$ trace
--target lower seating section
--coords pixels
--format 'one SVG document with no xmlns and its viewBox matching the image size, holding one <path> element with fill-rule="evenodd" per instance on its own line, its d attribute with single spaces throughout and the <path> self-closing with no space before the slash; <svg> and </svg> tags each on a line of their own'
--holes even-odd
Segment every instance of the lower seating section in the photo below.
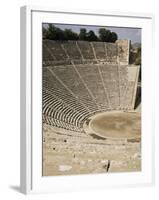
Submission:
<svg viewBox="0 0 159 200">
<path fill-rule="evenodd" d="M 51 95 L 46 92 L 44 92 L 43 95 L 43 114 L 48 117 L 51 118 L 52 118 L 56 121 L 60 123 L 61 121 L 61 125 L 64 124 L 68 124 L 72 127 L 77 131 L 82 129 L 81 125 L 83 124 L 84 117 L 80 112 L 76 112 L 76 110 L 72 109 L 73 108 L 69 106 L 65 103 L 59 99 L 54 95 Z"/>
<path fill-rule="evenodd" d="M 125 98 L 127 87 L 128 81 L 127 74 L 128 74 L 127 70 L 127 66 L 120 66 L 119 64 L 119 72 L 120 86 L 119 90 L 120 94 L 120 108 L 123 109 L 124 109 L 126 104 L 125 102 Z"/>
<path fill-rule="evenodd" d="M 83 130 L 78 128 L 78 127 L 66 122 L 61 121 L 57 119 L 55 119 L 52 117 L 48 116 L 44 114 L 43 115 L 43 122 L 45 122 L 45 123 L 56 127 L 61 128 L 68 130 L 70 130 L 78 132 L 82 132 Z"/>
<path fill-rule="evenodd" d="M 98 112 L 102 112 L 106 111 L 123 109 L 124 110 L 128 110 L 133 108 L 132 106 L 133 96 L 136 89 L 135 82 L 135 74 L 133 79 L 129 80 L 128 74 L 133 72 L 135 72 L 135 67 L 129 70 L 128 66 L 108 65 L 104 64 L 100 65 L 82 64 L 77 65 L 73 64 L 72 65 L 56 66 L 52 66 L 43 68 L 43 119 L 45 123 L 61 128 L 78 132 L 83 131 L 83 125 L 86 120 L 92 115 Z"/>
<path fill-rule="evenodd" d="M 94 109 L 97 109 L 95 102 L 91 97 L 90 93 L 89 92 L 82 81 L 81 78 L 76 71 L 73 65 L 69 65 L 71 66 L 55 66 L 51 68 L 50 68 L 53 73 L 60 79 L 64 86 L 70 90 L 70 92 L 87 106 L 89 110 L 94 111 Z"/>
<path fill-rule="evenodd" d="M 104 84 L 108 94 L 110 103 L 111 104 L 111 108 L 114 110 L 118 110 L 120 106 L 120 101 L 119 84 L 119 78 L 118 69 L 118 65 L 101 65 L 100 68 L 102 73 Z"/>
<path fill-rule="evenodd" d="M 129 65 L 129 67 L 127 69 L 127 87 L 125 96 L 126 102 L 124 102 L 124 106 L 127 105 L 127 109 L 134 109 L 135 105 L 135 103 L 137 95 L 137 89 L 139 73 L 140 69 L 139 66 L 133 65 Z"/>
<path fill-rule="evenodd" d="M 100 73 L 100 66 L 96 65 L 77 65 L 76 67 L 82 78 L 89 90 L 92 94 L 93 97 L 100 108 L 100 109 L 107 110 L 109 109 L 108 101 L 107 96 Z"/>
<path fill-rule="evenodd" d="M 50 71 L 50 70 L 44 68 L 45 70 L 45 72 L 43 74 L 43 89 L 51 94 L 53 94 L 57 96 L 59 98 L 64 102 L 65 102 L 69 105 L 73 107 L 71 108 L 78 109 L 80 107 L 82 107 L 81 110 L 82 108 L 81 112 L 88 112 L 89 114 L 89 110 L 86 105 L 83 104 L 78 97 L 77 97 L 71 92 L 69 88 L 65 87 L 65 85 L 61 84 L 61 82 L 56 78 L 58 77 L 53 76 L 53 75 Z"/>
<path fill-rule="evenodd" d="M 127 88 L 125 96 L 125 108 L 126 106 L 127 110 L 132 109 L 134 108 L 131 106 L 133 106 L 132 103 L 133 99 L 133 95 L 132 95 L 134 92 L 134 84 L 136 84 L 132 81 L 128 81 L 127 86 Z"/>
</svg>

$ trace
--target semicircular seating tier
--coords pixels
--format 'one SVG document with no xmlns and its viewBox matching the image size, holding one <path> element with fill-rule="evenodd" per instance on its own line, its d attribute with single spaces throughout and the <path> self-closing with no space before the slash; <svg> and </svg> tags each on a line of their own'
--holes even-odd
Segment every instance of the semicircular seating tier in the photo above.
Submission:
<svg viewBox="0 0 159 200">
<path fill-rule="evenodd" d="M 116 43 L 95 42 L 79 41 L 63 41 L 43 40 L 43 122 L 59 128 L 80 132 L 84 132 L 83 127 L 84 122 L 91 116 L 99 112 L 102 112 L 114 110 L 133 110 L 134 108 L 136 95 L 139 70 L 139 66 L 133 65 L 129 65 L 129 48 L 130 42 L 127 40 L 117 40 Z"/>
</svg>

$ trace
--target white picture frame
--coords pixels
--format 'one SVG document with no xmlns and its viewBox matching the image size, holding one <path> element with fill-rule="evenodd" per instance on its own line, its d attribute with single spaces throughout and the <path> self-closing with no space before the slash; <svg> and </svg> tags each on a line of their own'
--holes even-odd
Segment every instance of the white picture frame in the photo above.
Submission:
<svg viewBox="0 0 159 200">
<path fill-rule="evenodd" d="M 25 6 L 21 8 L 21 150 L 21 184 L 21 192 L 26 194 L 31 193 L 56 192 L 67 191 L 75 191 L 91 189 L 105 189 L 108 187 L 151 185 L 154 183 L 154 141 L 153 118 L 153 111 L 152 107 L 153 103 L 152 96 L 152 83 L 151 70 L 152 62 L 153 20 L 154 16 L 150 14 L 128 13 L 113 12 L 107 11 L 75 10 L 71 11 L 60 9 L 60 10 L 48 8 L 31 6 Z M 42 99 L 42 74 L 41 70 L 42 62 L 42 49 L 41 44 L 42 32 L 41 25 L 43 22 L 52 23 L 98 25 L 133 27 L 142 28 L 142 65 L 144 69 L 142 72 L 142 149 L 142 171 L 140 172 L 103 174 L 93 175 L 64 176 L 56 177 L 42 177 L 42 109 L 41 105 Z"/>
</svg>

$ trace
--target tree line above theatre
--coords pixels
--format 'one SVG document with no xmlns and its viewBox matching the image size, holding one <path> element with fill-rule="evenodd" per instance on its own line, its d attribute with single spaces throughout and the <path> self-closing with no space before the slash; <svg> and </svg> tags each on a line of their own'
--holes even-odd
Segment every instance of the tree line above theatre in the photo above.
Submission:
<svg viewBox="0 0 159 200">
<path fill-rule="evenodd" d="M 91 30 L 87 31 L 85 28 L 81 28 L 79 34 L 71 30 L 73 29 L 65 29 L 63 30 L 51 24 L 49 24 L 48 27 L 44 27 L 43 25 L 43 39 L 58 40 L 76 40 L 93 41 L 98 41 L 109 42 L 113 43 L 118 39 L 118 35 L 114 32 L 111 32 L 110 30 L 103 28 L 99 28 L 98 32 L 98 36 L 95 34 L 93 30 Z"/>
</svg>

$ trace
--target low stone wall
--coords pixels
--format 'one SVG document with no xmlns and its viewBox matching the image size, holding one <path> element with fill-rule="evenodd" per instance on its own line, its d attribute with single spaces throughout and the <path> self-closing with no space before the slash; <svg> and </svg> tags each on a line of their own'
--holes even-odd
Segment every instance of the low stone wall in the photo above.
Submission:
<svg viewBox="0 0 159 200">
<path fill-rule="evenodd" d="M 118 47 L 118 64 L 122 65 L 126 65 L 129 64 L 129 58 L 130 44 L 130 40 L 122 39 L 124 40 L 117 40 L 116 43 Z"/>
</svg>

